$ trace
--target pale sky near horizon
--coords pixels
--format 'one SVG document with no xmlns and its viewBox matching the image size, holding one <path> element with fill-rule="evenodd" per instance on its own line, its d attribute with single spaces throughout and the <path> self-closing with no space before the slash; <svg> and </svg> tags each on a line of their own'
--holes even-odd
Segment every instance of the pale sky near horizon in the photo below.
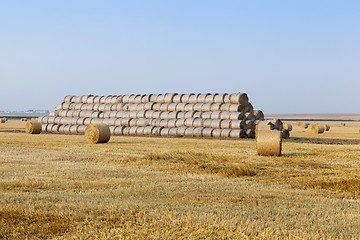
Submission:
<svg viewBox="0 0 360 240">
<path fill-rule="evenodd" d="M 117 95 L 135 93 L 157 93 L 174 92 L 185 93 L 246 92 L 255 108 L 267 113 L 360 113 L 360 1 L 302 0 L 287 1 L 283 0 L 225 1 L 202 0 L 162 1 L 101 1 L 83 0 L 27 1 L 16 0 L 0 2 L 0 77 L 1 83 L 0 110 L 53 109 L 68 94 Z"/>
</svg>

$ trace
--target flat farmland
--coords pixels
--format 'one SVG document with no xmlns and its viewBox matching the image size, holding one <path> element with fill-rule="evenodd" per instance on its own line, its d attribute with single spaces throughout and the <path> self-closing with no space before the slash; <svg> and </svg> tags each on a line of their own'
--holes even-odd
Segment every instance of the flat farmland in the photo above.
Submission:
<svg viewBox="0 0 360 240">
<path fill-rule="evenodd" d="M 341 127 L 339 122 L 329 122 L 331 129 L 323 134 L 313 134 L 311 130 L 297 127 L 294 120 L 290 139 L 283 140 L 282 157 L 266 157 L 257 155 L 255 139 L 227 140 L 211 139 L 137 137 L 112 137 L 109 143 L 93 145 L 85 142 L 84 136 L 52 134 L 28 135 L 24 133 L 25 121 L 11 120 L 0 125 L 0 238 L 7 239 L 222 239 L 360 239 L 360 123 L 355 121 Z"/>
</svg>

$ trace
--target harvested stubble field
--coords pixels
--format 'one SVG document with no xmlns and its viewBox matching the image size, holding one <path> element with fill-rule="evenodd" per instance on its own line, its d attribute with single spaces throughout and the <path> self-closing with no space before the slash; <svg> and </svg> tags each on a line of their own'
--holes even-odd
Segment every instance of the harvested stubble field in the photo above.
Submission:
<svg viewBox="0 0 360 240">
<path fill-rule="evenodd" d="M 257 156 L 255 141 L 247 139 L 235 140 L 220 140 L 177 138 L 133 137 L 112 137 L 109 143 L 94 145 L 85 142 L 84 136 L 51 134 L 27 135 L 23 131 L 25 122 L 11 120 L 0 126 L 0 238 L 9 239 L 237 239 L 360 239 L 360 233 L 360 163 L 359 125 L 341 127 L 330 123 L 332 130 L 321 135 L 312 134 L 310 129 L 302 129 L 293 125 L 292 138 L 283 142 L 283 155 L 279 157 L 267 157 Z"/>
</svg>

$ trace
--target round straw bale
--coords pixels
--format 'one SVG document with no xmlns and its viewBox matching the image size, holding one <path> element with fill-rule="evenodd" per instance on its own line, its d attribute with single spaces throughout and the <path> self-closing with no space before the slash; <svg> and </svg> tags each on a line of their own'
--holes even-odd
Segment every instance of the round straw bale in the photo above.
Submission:
<svg viewBox="0 0 360 240">
<path fill-rule="evenodd" d="M 200 116 L 204 119 L 211 119 L 211 114 L 213 113 L 209 111 L 207 112 L 202 112 L 202 116 Z"/>
<path fill-rule="evenodd" d="M 169 103 L 167 109 L 167 111 L 178 111 L 177 108 L 178 103 Z"/>
<path fill-rule="evenodd" d="M 121 126 L 130 127 L 131 122 L 132 118 L 122 118 L 121 121 Z"/>
<path fill-rule="evenodd" d="M 184 136 L 185 134 L 185 130 L 186 132 L 187 127 L 180 126 L 182 127 L 178 127 L 177 130 L 177 135 L 179 135 Z"/>
<path fill-rule="evenodd" d="M 137 136 L 136 132 L 137 132 L 138 127 L 134 126 L 132 127 L 130 127 L 129 130 L 129 136 Z"/>
<path fill-rule="evenodd" d="M 186 112 L 178 112 L 177 118 L 180 119 L 186 118 L 185 117 Z"/>
<path fill-rule="evenodd" d="M 78 130 L 77 131 L 78 127 L 77 125 L 72 125 L 69 130 L 70 130 L 70 133 L 73 134 L 77 134 Z"/>
<path fill-rule="evenodd" d="M 211 122 L 211 128 L 213 128 L 220 129 L 221 127 L 221 125 L 222 119 L 212 119 Z"/>
<path fill-rule="evenodd" d="M 51 118 L 49 116 L 45 116 L 41 119 L 42 120 L 38 122 L 42 123 L 46 123 L 47 124 L 48 123 L 48 119 Z M 5 120 L 5 119 L 4 118 L 4 120 Z"/>
<path fill-rule="evenodd" d="M 160 127 L 165 127 L 165 129 L 168 125 L 168 121 L 170 120 L 166 119 L 162 119 L 159 124 L 160 124 Z"/>
<path fill-rule="evenodd" d="M 232 129 L 230 132 L 230 133 L 229 137 L 232 138 L 247 138 L 247 135 L 245 130 L 241 129 Z"/>
<path fill-rule="evenodd" d="M 110 118 L 117 118 L 117 113 L 119 112 L 115 111 L 110 111 Z"/>
<path fill-rule="evenodd" d="M 70 100 L 74 103 L 81 103 L 81 96 L 75 96 Z"/>
<path fill-rule="evenodd" d="M 92 123 L 91 122 L 92 118 L 85 118 L 84 123 L 84 125 L 88 125 Z"/>
<path fill-rule="evenodd" d="M 221 109 L 222 103 L 211 103 L 210 107 L 210 111 L 221 111 Z"/>
<path fill-rule="evenodd" d="M 144 127 L 137 127 L 136 134 L 138 136 L 144 136 Z"/>
<path fill-rule="evenodd" d="M 203 127 L 208 128 L 212 128 L 211 123 L 212 123 L 212 119 L 205 119 L 202 124 L 203 124 Z"/>
<path fill-rule="evenodd" d="M 202 118 L 202 112 L 198 112 L 196 110 L 193 116 L 193 118 Z"/>
<path fill-rule="evenodd" d="M 107 118 L 109 119 L 105 119 L 103 120 L 103 124 L 109 125 L 110 126 L 114 126 L 115 124 L 115 120 L 116 122 L 117 118 Z"/>
<path fill-rule="evenodd" d="M 137 118 L 137 116 L 138 112 L 136 111 L 129 111 L 129 117 L 132 118 Z"/>
<path fill-rule="evenodd" d="M 280 131 L 266 130 L 258 130 L 256 141 L 256 144 L 258 155 L 265 156 L 279 156 L 281 155 L 282 145 L 282 136 Z"/>
<path fill-rule="evenodd" d="M 195 127 L 193 130 L 193 137 L 202 137 L 203 133 L 203 129 L 205 128 L 201 127 Z"/>
<path fill-rule="evenodd" d="M 166 93 L 164 97 L 164 102 L 167 103 L 172 103 L 174 98 L 177 94 L 178 93 Z"/>
<path fill-rule="evenodd" d="M 160 103 L 165 103 L 165 94 L 159 94 L 155 102 Z"/>
<path fill-rule="evenodd" d="M 100 100 L 99 101 L 101 104 L 105 104 L 105 101 L 107 96 L 100 96 Z"/>
<path fill-rule="evenodd" d="M 140 95 L 131 94 L 129 97 L 128 103 L 133 104 L 137 104 L 136 97 Z"/>
<path fill-rule="evenodd" d="M 193 127 L 189 127 L 185 129 L 184 136 L 189 137 L 193 137 L 193 133 L 194 129 Z"/>
<path fill-rule="evenodd" d="M 109 126 L 109 128 L 111 136 L 115 135 L 114 134 L 115 126 Z"/>
<path fill-rule="evenodd" d="M 257 125 L 255 131 L 255 136 L 257 139 L 258 133 L 258 132 L 263 130 L 268 131 L 266 130 L 270 131 L 271 129 L 271 125 L 267 124 L 260 124 L 262 125 Z"/>
<path fill-rule="evenodd" d="M 62 103 L 60 104 L 55 107 L 55 111 L 59 110 L 63 110 L 63 106 L 62 108 L 63 104 L 64 104 L 66 103 Z"/>
<path fill-rule="evenodd" d="M 210 111 L 211 111 L 211 105 L 213 104 L 209 103 L 205 103 L 201 105 L 201 109 L 199 111 L 205 112 Z M 196 109 L 195 106 L 194 109 Z"/>
<path fill-rule="evenodd" d="M 169 130 L 169 136 L 177 136 L 177 130 L 179 129 L 175 128 L 168 128 Z"/>
<path fill-rule="evenodd" d="M 194 94 L 189 96 L 189 101 L 188 99 L 189 103 L 190 103 L 194 104 L 199 102 L 198 101 L 198 99 L 197 101 L 199 94 Z"/>
<path fill-rule="evenodd" d="M 221 111 L 215 111 L 211 113 L 211 119 L 220 119 L 221 115 Z"/>
<path fill-rule="evenodd" d="M 116 136 L 122 136 L 123 135 L 123 131 L 124 127 L 115 127 L 113 131 L 113 135 Z"/>
<path fill-rule="evenodd" d="M 274 126 L 274 128 L 278 130 L 282 130 L 283 129 L 283 125 L 281 120 L 279 119 L 273 119 L 270 121 Z"/>
<path fill-rule="evenodd" d="M 138 119 L 136 118 L 131 118 L 129 124 L 130 127 L 134 127 L 138 125 L 137 124 Z"/>
<path fill-rule="evenodd" d="M 308 126 L 306 123 L 302 122 L 298 122 L 297 121 L 296 126 L 303 128 L 307 128 Z"/>
<path fill-rule="evenodd" d="M 221 131 L 223 130 L 219 129 L 214 129 L 212 133 L 213 137 L 220 138 L 221 136 Z"/>
<path fill-rule="evenodd" d="M 129 112 L 125 111 L 117 111 L 116 118 L 128 118 L 129 116 Z"/>
<path fill-rule="evenodd" d="M 41 116 L 37 118 L 37 121 L 41 123 L 44 123 L 43 120 L 46 116 Z M 46 124 L 46 121 L 45 122 Z"/>
<path fill-rule="evenodd" d="M 325 129 L 323 125 L 315 124 L 312 126 L 312 132 L 317 134 L 324 133 Z"/>
<path fill-rule="evenodd" d="M 70 111 L 68 110 L 61 110 L 58 112 L 58 116 L 61 117 L 66 117 L 67 113 L 67 111 Z"/>
<path fill-rule="evenodd" d="M 202 131 L 202 136 L 205 137 L 212 137 L 212 134 L 214 130 L 213 128 L 203 128 Z"/>
<path fill-rule="evenodd" d="M 223 129 L 229 129 L 231 125 L 231 120 L 225 120 L 221 121 L 221 123 L 220 128 Z"/>
<path fill-rule="evenodd" d="M 330 129 L 330 125 L 327 124 L 323 124 L 325 131 L 329 131 Z"/>
<path fill-rule="evenodd" d="M 255 120 L 264 120 L 264 115 L 262 111 L 260 110 L 256 110 L 254 111 L 253 112 L 254 117 L 255 115 Z"/>
<path fill-rule="evenodd" d="M 162 112 L 160 111 L 154 111 L 152 115 L 152 118 L 157 119 L 159 119 Z"/>
<path fill-rule="evenodd" d="M 138 104 L 128 104 L 127 106 L 127 110 L 130 111 L 137 111 L 138 107 Z"/>
<path fill-rule="evenodd" d="M 186 94 L 176 94 L 173 98 L 173 103 L 181 103 L 182 97 Z"/>
<path fill-rule="evenodd" d="M 231 113 L 232 112 L 225 111 L 221 111 L 220 115 L 220 119 L 230 119 Z"/>
<path fill-rule="evenodd" d="M 109 111 L 110 112 L 106 112 L 102 113 L 104 114 L 104 118 L 110 118 L 111 112 Z"/>
<path fill-rule="evenodd" d="M 224 97 L 224 103 L 229 104 L 231 103 L 230 96 L 229 94 L 225 94 Z"/>
<path fill-rule="evenodd" d="M 186 103 L 177 103 L 176 105 L 176 109 L 174 110 L 179 111 L 185 111 L 185 106 L 188 104 Z"/>
<path fill-rule="evenodd" d="M 178 113 L 180 112 L 176 111 L 172 111 L 168 113 L 168 118 L 171 119 L 177 119 Z"/>
<path fill-rule="evenodd" d="M 284 129 L 281 131 L 282 138 L 285 139 L 290 137 L 290 132 L 288 130 Z"/>
<path fill-rule="evenodd" d="M 110 104 L 117 104 L 121 102 L 122 101 L 118 101 L 120 100 L 119 97 L 120 96 L 112 96 L 111 101 L 110 99 Z"/>
<path fill-rule="evenodd" d="M 285 130 L 292 131 L 292 125 L 289 123 L 283 122 L 283 127 Z"/>
<path fill-rule="evenodd" d="M 99 118 L 104 118 L 104 113 L 103 112 L 99 112 L 98 114 Z"/>
<path fill-rule="evenodd" d="M 230 99 L 231 103 L 237 104 L 241 104 L 248 103 L 248 97 L 246 93 L 242 93 L 238 92 L 240 93 L 234 93 L 230 95 Z"/>
<path fill-rule="evenodd" d="M 93 105 L 92 110 L 95 111 L 101 111 L 99 109 L 102 104 L 98 103 L 94 104 Z"/>
<path fill-rule="evenodd" d="M 183 118 L 181 119 L 173 119 L 177 122 L 175 122 L 175 127 L 181 127 L 185 126 L 185 121 L 187 120 Z"/>
<path fill-rule="evenodd" d="M 83 111 L 80 110 L 73 110 L 72 115 L 72 117 L 80 117 L 80 113 Z"/>
<path fill-rule="evenodd" d="M 72 95 L 66 95 L 63 100 L 63 102 L 71 102 L 72 98 L 75 96 Z"/>
<path fill-rule="evenodd" d="M 76 125 L 84 125 L 85 118 L 77 118 Z"/>
<path fill-rule="evenodd" d="M 84 134 L 87 126 L 85 125 L 81 125 L 79 126 L 78 126 L 77 130 L 78 132 L 76 133 L 80 134 Z M 61 127 L 60 125 L 58 132 L 60 132 L 60 127 Z"/>
<path fill-rule="evenodd" d="M 254 121 L 252 120 L 245 120 L 246 126 L 245 128 L 248 129 L 255 129 L 256 127 L 256 125 Z"/>
<path fill-rule="evenodd" d="M 151 99 L 150 101 L 152 94 L 145 94 L 143 95 L 142 95 L 141 99 L 141 103 L 145 103 L 144 104 L 151 102 Z"/>
<path fill-rule="evenodd" d="M 214 103 L 214 99 L 217 94 L 208 94 L 205 98 L 204 104 L 205 103 Z"/>
<path fill-rule="evenodd" d="M 123 136 L 129 136 L 130 127 L 124 127 L 123 130 Z"/>
<path fill-rule="evenodd" d="M 242 120 L 246 118 L 244 113 L 240 112 L 230 112 L 230 114 L 229 119 L 232 120 Z"/>
<path fill-rule="evenodd" d="M 184 107 L 183 111 L 187 112 L 191 111 L 194 111 L 194 104 L 186 104 Z"/>
<path fill-rule="evenodd" d="M 192 127 L 194 127 L 198 128 L 204 126 L 202 125 L 204 120 L 200 118 L 194 118 L 193 120 Z"/>
<path fill-rule="evenodd" d="M 185 114 L 184 118 L 193 118 L 196 112 L 194 111 L 187 111 L 189 112 L 185 112 Z"/>
<path fill-rule="evenodd" d="M 59 133 L 65 133 L 64 130 L 64 129 L 66 125 L 60 125 L 59 129 Z M 45 130 L 43 127 L 42 130 L 43 128 L 45 132 L 46 131 L 46 127 Z M 42 124 L 42 126 L 43 126 L 43 125 Z"/>
<path fill-rule="evenodd" d="M 170 136 L 169 133 L 170 129 L 168 128 L 162 128 L 160 131 L 160 136 L 165 137 L 169 137 Z"/>
<path fill-rule="evenodd" d="M 159 110 L 161 111 L 165 111 L 164 112 L 168 111 L 168 105 L 170 104 L 166 103 L 162 103 Z"/>
<path fill-rule="evenodd" d="M 94 100 L 94 104 L 100 103 L 100 98 L 101 100 L 102 96 L 95 96 L 93 102 Z"/>
<path fill-rule="evenodd" d="M 152 129 L 153 131 L 154 126 L 147 126 L 143 128 L 145 129 L 144 130 L 143 134 L 146 136 L 148 136 L 152 134 Z"/>
<path fill-rule="evenodd" d="M 60 122 L 62 118 L 63 117 L 55 117 L 54 122 L 56 124 L 60 124 Z M 38 119 L 36 120 L 41 123 L 43 123 Z"/>
<path fill-rule="evenodd" d="M 138 111 L 136 115 L 137 118 L 145 118 L 146 112 L 145 110 L 141 111 Z"/>
<path fill-rule="evenodd" d="M 47 123 L 50 124 L 54 124 L 55 123 L 54 120 L 55 122 L 55 117 L 49 116 L 47 120 Z M 26 118 L 23 118 L 22 121 L 26 120 Z M 6 123 L 6 119 L 2 119 L 5 121 Z"/>
<path fill-rule="evenodd" d="M 140 104 L 142 103 L 138 104 L 137 103 L 135 111 L 141 111 L 145 110 L 145 104 Z"/>
<path fill-rule="evenodd" d="M 248 138 L 255 138 L 256 134 L 255 133 L 255 129 L 247 129 L 246 132 Z"/>
<path fill-rule="evenodd" d="M 91 117 L 92 118 L 100 118 L 101 114 L 100 112 L 92 112 Z"/>
<path fill-rule="evenodd" d="M 156 136 L 160 136 L 161 129 L 163 129 L 163 127 L 154 127 L 152 130 L 152 131 L 151 135 Z"/>
<path fill-rule="evenodd" d="M 177 119 L 171 119 L 167 122 L 167 126 L 165 127 L 170 128 L 176 128 L 176 123 Z"/>
<path fill-rule="evenodd" d="M 88 98 L 91 96 L 94 96 L 92 95 L 82 95 L 81 98 L 81 103 L 85 103 L 83 104 L 87 103 Z"/>
<path fill-rule="evenodd" d="M 97 124 L 101 125 L 102 124 L 106 124 L 104 123 L 103 123 L 105 119 L 97 118 L 93 118 L 90 120 L 91 124 Z"/>
<path fill-rule="evenodd" d="M 123 110 L 124 104 L 125 103 L 118 103 L 117 105 L 116 103 L 116 107 L 115 111 L 123 111 L 124 109 Z"/>
<path fill-rule="evenodd" d="M 105 102 L 103 103 L 107 104 L 111 104 L 111 103 L 113 96 L 111 95 L 109 95 L 105 97 Z"/>
<path fill-rule="evenodd" d="M 147 102 L 156 102 L 157 98 L 159 94 L 150 94 L 148 95 L 149 97 L 149 101 Z"/>
<path fill-rule="evenodd" d="M 88 97 L 86 101 L 87 104 L 93 104 L 94 102 L 95 96 L 92 96 L 92 95 Z"/>
<path fill-rule="evenodd" d="M 40 123 L 36 121 L 27 121 L 26 126 L 26 133 L 29 134 L 40 134 L 42 129 L 42 127 L 41 123 Z"/>
<path fill-rule="evenodd" d="M 228 111 L 233 112 L 242 112 L 244 110 L 243 105 L 235 104 L 229 104 Z"/>
<path fill-rule="evenodd" d="M 231 104 L 221 104 L 220 109 L 222 111 L 229 111 Z"/>
<path fill-rule="evenodd" d="M 226 138 L 230 137 L 230 135 L 231 129 L 221 129 L 220 137 Z"/>
<path fill-rule="evenodd" d="M 150 124 L 150 119 L 144 118 L 138 118 L 137 125 L 137 126 L 146 127 L 144 126 L 149 126 Z"/>
<path fill-rule="evenodd" d="M 343 121 L 342 123 L 341 121 L 340 126 L 346 126 L 346 125 Z"/>
<path fill-rule="evenodd" d="M 224 103 L 225 95 L 227 94 L 218 94 L 214 96 L 214 103 L 220 103 L 220 104 Z"/>
<path fill-rule="evenodd" d="M 163 104 L 159 103 L 154 103 L 156 104 L 153 104 L 152 110 L 160 111 L 161 105 Z"/>
<path fill-rule="evenodd" d="M 97 106 L 97 107 L 96 111 L 99 111 L 104 112 L 106 108 L 106 104 L 100 104 L 98 105 Z"/>
<path fill-rule="evenodd" d="M 74 103 L 68 102 L 63 102 L 61 105 L 61 109 L 58 110 L 70 110 L 70 105 Z"/>
<path fill-rule="evenodd" d="M 41 132 L 46 132 L 47 126 L 49 124 L 41 124 Z M 64 125 L 59 125 L 62 126 Z"/>
<path fill-rule="evenodd" d="M 256 120 L 254 115 L 253 112 L 246 112 L 244 115 L 246 120 Z"/>
<path fill-rule="evenodd" d="M 193 127 L 193 123 L 195 119 L 193 118 L 186 118 L 184 124 L 186 127 Z"/>
<path fill-rule="evenodd" d="M 169 116 L 169 112 L 161 112 L 160 114 L 160 118 L 163 119 L 169 119 L 168 114 Z"/>
<path fill-rule="evenodd" d="M 137 95 L 134 100 L 136 104 L 141 104 L 142 102 L 142 95 Z"/>
<path fill-rule="evenodd" d="M 153 110 L 153 107 L 155 103 L 153 102 L 147 102 L 149 103 L 145 103 L 144 106 L 144 110 Z"/>
<path fill-rule="evenodd" d="M 209 94 L 211 97 L 211 94 L 209 93 L 205 93 L 207 94 L 199 94 L 197 100 L 198 103 L 206 103 L 206 98 Z"/>
<path fill-rule="evenodd" d="M 52 130 L 52 126 L 53 128 L 54 124 L 47 124 L 46 131 L 47 132 L 51 132 Z"/>
<path fill-rule="evenodd" d="M 155 111 L 151 110 L 145 110 L 145 118 L 150 118 L 148 119 L 152 118 L 153 112 Z"/>
</svg>

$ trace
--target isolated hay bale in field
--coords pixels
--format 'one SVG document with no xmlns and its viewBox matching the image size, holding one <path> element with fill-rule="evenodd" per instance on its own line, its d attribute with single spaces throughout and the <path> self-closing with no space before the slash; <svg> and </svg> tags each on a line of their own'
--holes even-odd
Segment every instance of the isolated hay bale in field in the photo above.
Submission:
<svg viewBox="0 0 360 240">
<path fill-rule="evenodd" d="M 292 125 L 289 123 L 283 122 L 283 127 L 284 129 L 290 131 L 288 132 L 292 131 Z"/>
<path fill-rule="evenodd" d="M 346 125 L 343 121 L 342 123 L 341 121 L 340 126 L 346 126 Z"/>
<path fill-rule="evenodd" d="M 182 97 L 186 94 L 176 94 L 173 98 L 173 103 L 181 103 L 182 101 Z"/>
<path fill-rule="evenodd" d="M 323 125 L 315 124 L 313 125 L 312 126 L 312 132 L 318 134 L 324 133 L 325 129 Z"/>
<path fill-rule="evenodd" d="M 230 137 L 230 135 L 231 129 L 221 129 L 221 132 L 220 137 L 226 138 Z"/>
<path fill-rule="evenodd" d="M 271 126 L 267 124 L 260 124 L 256 126 L 255 131 L 255 136 L 257 139 L 258 133 L 258 131 L 265 130 L 265 131 L 269 130 L 269 131 L 271 130 Z"/>
<path fill-rule="evenodd" d="M 308 126 L 306 123 L 302 122 L 298 122 L 297 121 L 296 126 L 303 128 L 307 128 Z"/>
<path fill-rule="evenodd" d="M 258 155 L 265 156 L 279 156 L 281 155 L 282 145 L 282 139 L 281 132 L 279 131 L 267 130 L 257 129 L 257 131 L 256 146 Z"/>
<path fill-rule="evenodd" d="M 230 95 L 230 102 L 234 104 L 243 104 L 248 103 L 248 97 L 246 93 L 242 93 L 238 92 L 240 93 L 234 93 Z"/>
<path fill-rule="evenodd" d="M 213 137 L 219 138 L 220 136 L 221 138 L 221 131 L 223 130 L 219 129 L 214 129 L 212 133 Z"/>
<path fill-rule="evenodd" d="M 26 133 L 29 134 L 40 134 L 42 129 L 42 124 L 37 121 L 27 121 L 26 126 Z"/>
<path fill-rule="evenodd" d="M 253 114 L 255 118 L 255 120 L 264 120 L 264 115 L 262 111 L 260 110 L 256 110 L 252 112 L 254 113 Z"/>
<path fill-rule="evenodd" d="M 210 111 L 221 111 L 221 107 L 223 103 L 211 103 L 210 107 Z"/>
<path fill-rule="evenodd" d="M 323 124 L 325 131 L 329 131 L 330 129 L 330 125 L 327 124 Z"/>
<path fill-rule="evenodd" d="M 213 135 L 212 134 L 214 130 L 213 128 L 203 128 L 202 132 L 202 136 L 205 137 L 212 137 Z"/>
<path fill-rule="evenodd" d="M 290 136 L 290 132 L 288 130 L 284 129 L 281 131 L 282 138 L 285 139 L 289 138 Z"/>
<path fill-rule="evenodd" d="M 218 94 L 214 96 L 214 103 L 219 103 L 220 104 L 224 103 L 224 99 L 226 94 Z"/>
</svg>

